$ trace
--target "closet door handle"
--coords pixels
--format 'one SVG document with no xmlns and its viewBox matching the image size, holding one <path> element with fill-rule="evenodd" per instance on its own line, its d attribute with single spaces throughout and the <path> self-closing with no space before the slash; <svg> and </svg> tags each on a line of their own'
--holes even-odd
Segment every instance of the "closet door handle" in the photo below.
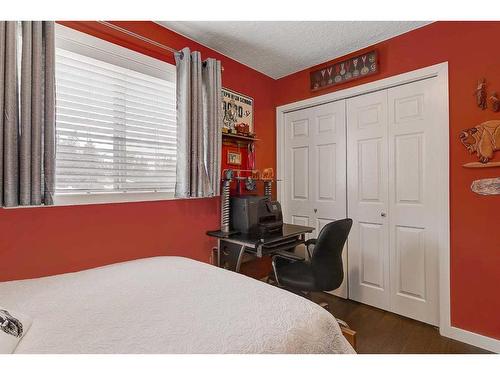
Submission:
<svg viewBox="0 0 500 375">
<path fill-rule="evenodd" d="M 381 212 L 381 217 L 385 217 L 388 215 L 384 212 Z"/>
<path fill-rule="evenodd" d="M 314 210 L 314 213 L 317 213 L 317 208 L 312 209 Z"/>
</svg>

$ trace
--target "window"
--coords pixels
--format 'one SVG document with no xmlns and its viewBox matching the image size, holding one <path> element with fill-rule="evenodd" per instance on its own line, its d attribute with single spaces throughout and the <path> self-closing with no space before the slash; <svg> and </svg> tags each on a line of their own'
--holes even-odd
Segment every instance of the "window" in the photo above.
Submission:
<svg viewBox="0 0 500 375">
<path fill-rule="evenodd" d="M 56 198 L 67 195 L 140 192 L 145 193 L 173 193 L 175 184 L 176 162 L 176 115 L 175 66 L 58 25 L 56 32 L 56 121 L 57 143 L 56 166 Z"/>
</svg>

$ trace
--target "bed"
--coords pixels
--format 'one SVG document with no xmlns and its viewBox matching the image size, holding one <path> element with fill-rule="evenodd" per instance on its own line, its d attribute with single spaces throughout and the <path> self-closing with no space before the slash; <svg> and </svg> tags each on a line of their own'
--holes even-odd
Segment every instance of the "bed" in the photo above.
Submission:
<svg viewBox="0 0 500 375">
<path fill-rule="evenodd" d="M 324 309 L 307 299 L 245 276 L 186 258 L 169 256 L 141 259 L 78 272 L 35 279 L 0 282 L 0 305 L 28 315 L 33 319 L 32 326 L 16 348 L 15 353 L 262 353 L 354 353 L 353 349 L 345 339 L 334 317 Z"/>
</svg>

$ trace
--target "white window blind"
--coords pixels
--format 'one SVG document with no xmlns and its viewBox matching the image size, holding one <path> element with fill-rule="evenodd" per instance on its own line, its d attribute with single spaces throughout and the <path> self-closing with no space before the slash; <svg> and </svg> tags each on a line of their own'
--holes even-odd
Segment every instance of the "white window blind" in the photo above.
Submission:
<svg viewBox="0 0 500 375">
<path fill-rule="evenodd" d="M 150 58 L 89 36 L 73 36 L 81 33 L 65 31 L 59 38 L 56 51 L 56 130 L 57 134 L 56 179 L 56 194 L 72 194 L 110 192 L 174 192 L 176 164 L 176 133 L 175 72 L 170 64 L 154 61 Z"/>
</svg>

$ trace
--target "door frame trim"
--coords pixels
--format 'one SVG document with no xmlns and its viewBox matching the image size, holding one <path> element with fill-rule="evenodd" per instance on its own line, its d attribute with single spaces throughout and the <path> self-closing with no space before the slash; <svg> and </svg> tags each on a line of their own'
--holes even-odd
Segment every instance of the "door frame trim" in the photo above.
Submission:
<svg viewBox="0 0 500 375">
<path fill-rule="evenodd" d="M 440 212 L 439 245 L 440 249 L 439 258 L 439 329 L 441 335 L 461 341 L 490 350 L 499 351 L 500 349 L 498 340 L 467 331 L 451 325 L 450 306 L 450 230 L 449 183 L 449 102 L 448 79 L 448 61 L 438 64 L 349 88 L 276 107 L 276 119 L 277 175 L 277 187 L 278 201 L 284 194 L 284 186 L 283 182 L 284 172 L 284 134 L 285 114 L 291 112 L 361 95 L 430 78 L 435 78 L 438 92 L 436 117 L 438 123 L 442 125 L 439 134 L 442 149 L 436 161 L 442 171 L 441 180 L 435 185 L 438 189 Z"/>
</svg>

